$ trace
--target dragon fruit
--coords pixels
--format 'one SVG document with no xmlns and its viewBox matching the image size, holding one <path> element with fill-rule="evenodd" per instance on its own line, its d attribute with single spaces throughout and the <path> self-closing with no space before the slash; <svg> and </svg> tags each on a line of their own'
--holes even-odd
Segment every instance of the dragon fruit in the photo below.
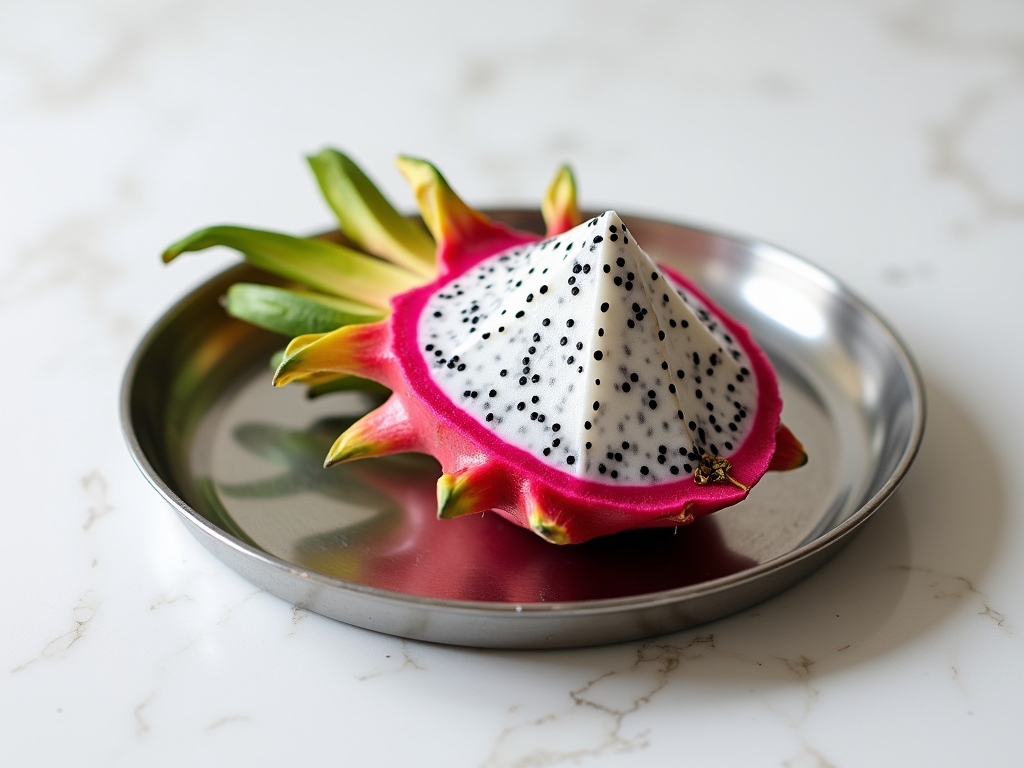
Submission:
<svg viewBox="0 0 1024 768">
<path fill-rule="evenodd" d="M 297 381 L 323 389 L 368 380 L 390 389 L 388 400 L 346 430 L 330 449 L 325 465 L 409 451 L 433 454 L 444 471 L 437 483 L 438 514 L 442 519 L 493 511 L 556 544 L 573 543 L 629 529 L 680 525 L 743 499 L 766 470 L 791 469 L 807 461 L 801 444 L 780 422 L 781 403 L 774 369 L 748 332 L 681 275 L 652 261 L 613 210 L 581 222 L 571 173 L 561 168 L 543 203 L 546 237 L 512 230 L 464 204 L 433 165 L 407 156 L 397 165 L 411 183 L 433 243 L 415 223 L 400 217 L 350 159 L 330 149 L 312 159 L 313 168 L 350 241 L 392 264 L 335 244 L 225 227 L 200 231 L 168 250 L 164 258 L 220 243 L 238 248 L 254 262 L 310 287 L 267 299 L 265 286 L 240 287 L 234 313 L 282 332 L 305 329 L 285 349 L 273 381 L 277 386 Z M 261 292 L 262 310 L 243 300 Z M 299 324 L 283 322 L 281 317 L 303 317 Z M 322 324 L 347 323 L 327 332 Z"/>
</svg>

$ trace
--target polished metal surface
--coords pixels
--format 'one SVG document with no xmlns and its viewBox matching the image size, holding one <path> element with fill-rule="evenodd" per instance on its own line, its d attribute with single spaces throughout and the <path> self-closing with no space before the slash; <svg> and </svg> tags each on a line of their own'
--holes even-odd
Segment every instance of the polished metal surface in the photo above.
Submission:
<svg viewBox="0 0 1024 768">
<path fill-rule="evenodd" d="M 835 552 L 896 488 L 917 452 L 925 422 L 922 386 L 909 356 L 888 328 L 835 280 L 791 254 L 768 245 L 663 222 L 626 216 L 627 223 L 649 254 L 694 278 L 720 305 L 750 327 L 777 367 L 785 405 L 783 418 L 809 449 L 808 466 L 789 473 L 769 473 L 744 502 L 685 527 L 632 532 L 569 547 L 556 547 L 490 514 L 439 522 L 435 517 L 436 462 L 416 455 L 364 461 L 325 470 L 320 465 L 332 441 L 345 426 L 375 404 L 364 394 L 344 393 L 309 401 L 296 386 L 274 391 L 267 359 L 284 341 L 227 317 L 217 301 L 229 284 L 256 276 L 246 265 L 228 270 L 195 291 L 168 312 L 142 341 L 126 373 L 122 397 L 122 420 L 129 448 L 140 469 L 208 549 L 253 582 L 295 604 L 351 624 L 410 638 L 471 646 L 525 648 L 582 646 L 626 640 L 677 630 L 726 615 L 774 595 L 814 570 Z M 507 211 L 493 214 L 521 228 L 538 229 L 535 213 Z"/>
</svg>

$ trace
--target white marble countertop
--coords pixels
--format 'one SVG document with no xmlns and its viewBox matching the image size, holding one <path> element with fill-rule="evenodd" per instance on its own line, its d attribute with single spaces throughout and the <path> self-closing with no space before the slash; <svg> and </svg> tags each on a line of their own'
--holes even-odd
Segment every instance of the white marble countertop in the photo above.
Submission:
<svg viewBox="0 0 1024 768">
<path fill-rule="evenodd" d="M 1024 3 L 962 0 L 792 0 L 780 2 L 511 3 L 503 13 L 474 3 L 243 3 L 10 0 L 0 5 L 0 327 L 7 363 L 1 408 L 4 531 L 0 541 L 0 759 L 4 766 L 273 765 L 619 766 L 626 765 L 902 766 L 1021 765 L 1019 703 L 1024 682 L 1024 496 L 1011 479 L 1024 463 L 1019 334 L 1024 324 Z M 164 245 L 199 226 L 224 220 L 302 233 L 330 226 L 301 156 L 325 145 L 340 145 L 358 156 L 403 207 L 413 202 L 389 162 L 401 150 L 432 158 L 475 204 L 534 205 L 557 163 L 574 164 L 585 203 L 704 223 L 778 243 L 832 272 L 889 320 L 912 349 L 927 384 L 930 420 L 920 457 L 898 493 L 839 557 L 793 589 L 750 610 L 693 630 L 618 646 L 559 652 L 478 651 L 401 641 L 307 613 L 257 589 L 206 553 L 132 465 L 119 431 L 118 394 L 123 367 L 142 333 L 173 301 L 233 259 L 228 253 L 187 259 L 168 269 L 157 258 Z"/>
</svg>

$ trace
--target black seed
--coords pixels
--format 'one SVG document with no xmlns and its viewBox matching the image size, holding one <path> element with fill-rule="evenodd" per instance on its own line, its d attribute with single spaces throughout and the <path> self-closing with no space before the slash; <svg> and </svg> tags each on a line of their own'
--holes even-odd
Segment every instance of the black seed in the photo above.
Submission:
<svg viewBox="0 0 1024 768">
<path fill-rule="evenodd" d="M 630 380 L 635 383 L 638 382 L 638 374 L 634 373 L 630 375 Z"/>
<path fill-rule="evenodd" d="M 727 450 L 731 450 L 733 449 L 733 445 L 731 442 L 727 441 L 723 444 Z"/>
<path fill-rule="evenodd" d="M 622 454 L 617 452 L 614 455 L 615 460 L 621 462 L 622 460 Z"/>
<path fill-rule="evenodd" d="M 539 402 L 539 396 L 535 395 L 531 398 L 531 402 L 535 404 L 538 402 Z"/>
<path fill-rule="evenodd" d="M 582 350 L 583 346 L 583 343 L 581 342 L 577 342 L 576 347 L 577 351 Z"/>
<path fill-rule="evenodd" d="M 457 371 L 461 371 L 465 370 L 466 366 L 466 364 L 462 363 L 460 363 L 457 368 Z"/>
<path fill-rule="evenodd" d="M 616 286 L 621 286 L 623 282 L 622 278 L 620 276 L 616 276 L 613 281 Z"/>
<path fill-rule="evenodd" d="M 624 267 L 625 263 L 624 258 L 620 257 L 616 259 L 616 265 L 620 267 Z"/>
<path fill-rule="evenodd" d="M 613 479 L 618 477 L 618 473 L 616 470 L 612 470 L 610 473 L 610 475 Z"/>
<path fill-rule="evenodd" d="M 522 411 L 525 409 L 525 402 L 520 401 L 517 405 L 517 410 Z"/>
<path fill-rule="evenodd" d="M 607 312 L 609 308 L 609 304 L 607 302 L 603 302 L 600 308 L 602 312 Z"/>
<path fill-rule="evenodd" d="M 695 397 L 696 395 L 697 399 L 702 399 L 703 395 L 703 393 L 701 389 L 697 389 L 695 392 Z"/>
<path fill-rule="evenodd" d="M 609 273 L 610 271 L 610 265 L 606 264 L 605 264 L 603 268 L 603 270 L 605 273 Z"/>
<path fill-rule="evenodd" d="M 539 374 L 534 374 L 531 378 L 531 382 L 535 383 L 539 382 L 540 378 Z"/>
<path fill-rule="evenodd" d="M 561 346 L 565 346 L 568 342 L 568 341 L 567 337 L 563 336 L 562 338 L 561 336 L 560 342 L 559 342 Z"/>
<path fill-rule="evenodd" d="M 676 393 L 676 389 L 674 384 L 669 384 L 668 388 L 670 393 L 674 394 Z"/>
<path fill-rule="evenodd" d="M 592 239 L 595 244 L 599 243 L 603 241 L 603 237 L 601 236 L 596 236 Z"/>
<path fill-rule="evenodd" d="M 425 348 L 426 351 L 431 351 L 434 349 L 434 345 L 432 344 L 427 344 Z"/>
<path fill-rule="evenodd" d="M 575 360 L 574 356 L 571 355 L 567 358 L 566 363 L 568 364 L 572 364 Z"/>
<path fill-rule="evenodd" d="M 624 382 L 621 387 L 623 392 L 629 392 L 631 388 L 629 382 Z"/>
<path fill-rule="evenodd" d="M 630 329 L 635 327 L 635 323 L 633 319 L 629 319 L 628 321 L 627 319 L 627 325 Z"/>
<path fill-rule="evenodd" d="M 515 317 L 518 318 L 522 318 L 525 314 L 526 313 L 522 310 L 521 310 L 516 313 Z"/>
<path fill-rule="evenodd" d="M 527 380 L 526 376 L 522 376 L 519 380 L 519 384 L 524 386 L 527 382 Z"/>
<path fill-rule="evenodd" d="M 566 327 L 570 328 L 574 326 L 574 320 L 572 319 L 568 319 L 566 323 Z"/>
<path fill-rule="evenodd" d="M 542 321 L 542 325 L 546 327 L 550 325 L 550 318 L 546 318 Z"/>
<path fill-rule="evenodd" d="M 488 332 L 489 333 L 484 333 L 482 336 L 483 339 L 487 339 L 490 337 L 490 333 Z"/>
<path fill-rule="evenodd" d="M 442 313 L 440 311 L 435 311 L 432 315 L 436 318 L 438 318 L 442 317 Z"/>
<path fill-rule="evenodd" d="M 714 409 L 713 403 L 709 402 L 706 405 L 708 411 L 713 411 Z"/>
<path fill-rule="evenodd" d="M 649 474 L 649 468 L 645 465 L 644 465 L 640 467 L 640 471 L 642 475 L 646 475 L 645 476 Z"/>
<path fill-rule="evenodd" d="M 677 466 L 673 465 L 671 467 L 670 465 L 670 470 L 671 474 L 676 475 L 679 473 L 679 469 Z"/>
<path fill-rule="evenodd" d="M 552 431 L 557 433 L 560 429 L 560 424 L 556 423 L 552 425 Z"/>
<path fill-rule="evenodd" d="M 653 410 L 657 408 L 657 401 L 652 399 L 653 400 L 649 400 L 648 405 L 651 410 Z"/>
<path fill-rule="evenodd" d="M 664 464 L 667 460 L 665 456 L 660 454 L 657 458 L 657 460 L 660 464 Z"/>
<path fill-rule="evenodd" d="M 602 463 L 598 466 L 599 473 L 604 474 L 605 474 L 607 470 L 606 466 Z"/>
<path fill-rule="evenodd" d="M 527 303 L 532 302 L 533 298 L 534 298 L 534 294 L 531 293 L 527 295 L 526 300 Z"/>
<path fill-rule="evenodd" d="M 661 368 L 664 370 L 668 370 L 668 366 L 669 368 L 667 361 L 663 361 L 661 364 Z"/>
<path fill-rule="evenodd" d="M 497 394 L 496 390 L 492 389 L 489 392 L 489 396 L 491 397 L 495 397 Z"/>
<path fill-rule="evenodd" d="M 544 294 L 548 291 L 548 286 L 546 285 L 542 285 L 539 290 L 539 293 Z"/>
<path fill-rule="evenodd" d="M 575 462 L 575 457 L 571 455 L 570 455 L 566 457 L 566 463 L 570 465 L 574 464 Z"/>
<path fill-rule="evenodd" d="M 663 445 L 660 445 L 658 450 L 660 454 L 665 454 L 667 451 L 667 447 Z"/>
<path fill-rule="evenodd" d="M 664 340 L 665 338 L 665 334 L 663 330 L 659 330 L 658 334 L 659 340 Z"/>
<path fill-rule="evenodd" d="M 484 419 L 488 422 L 492 421 L 494 417 L 494 413 L 488 413 Z"/>
<path fill-rule="evenodd" d="M 587 430 L 591 429 L 592 425 L 592 423 L 588 420 L 589 421 L 585 421 L 584 425 Z"/>
<path fill-rule="evenodd" d="M 629 448 L 629 442 L 627 441 L 623 441 L 622 444 L 621 443 L 623 449 L 625 450 Z"/>
<path fill-rule="evenodd" d="M 552 450 L 548 447 L 543 448 L 543 453 L 545 456 L 550 455 L 551 451 Z"/>
<path fill-rule="evenodd" d="M 598 350 L 594 352 L 594 359 L 598 361 L 602 360 L 603 356 L 603 353 L 599 350 Z"/>
<path fill-rule="evenodd" d="M 692 466 L 688 463 L 683 465 L 683 468 L 686 473 L 691 473 L 692 471 Z"/>
<path fill-rule="evenodd" d="M 632 281 L 627 281 L 624 285 L 624 287 L 627 291 L 632 289 L 633 285 Z"/>
<path fill-rule="evenodd" d="M 555 438 L 552 442 L 552 447 L 558 447 L 560 444 L 560 438 Z"/>
</svg>

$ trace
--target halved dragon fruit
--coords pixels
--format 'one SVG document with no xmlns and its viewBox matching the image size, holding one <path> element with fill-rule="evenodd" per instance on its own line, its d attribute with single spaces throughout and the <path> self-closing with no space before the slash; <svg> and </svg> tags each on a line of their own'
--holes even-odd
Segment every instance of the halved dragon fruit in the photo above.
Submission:
<svg viewBox="0 0 1024 768">
<path fill-rule="evenodd" d="M 444 471 L 438 482 L 438 514 L 442 519 L 492 510 L 554 543 L 578 542 L 628 529 L 679 525 L 743 499 L 767 469 L 791 469 L 807 461 L 801 445 L 779 421 L 782 406 L 774 369 L 748 333 L 680 274 L 652 262 L 614 211 L 580 223 L 571 173 L 562 168 L 545 199 L 546 237 L 511 230 L 467 206 L 430 163 L 403 156 L 397 163 L 416 191 L 424 222 L 436 242 L 436 263 L 429 265 L 416 225 L 399 218 L 350 160 L 330 150 L 313 159 L 313 167 L 350 240 L 403 267 L 367 262 L 377 273 L 341 294 L 370 300 L 378 308 L 345 305 L 345 324 L 333 331 L 301 334 L 288 345 L 273 382 L 278 386 L 295 381 L 322 387 L 354 376 L 380 383 L 392 391 L 385 403 L 346 430 L 332 447 L 325 465 L 412 450 L 434 455 Z M 287 236 L 257 233 L 262 250 L 232 227 L 201 231 L 171 248 L 165 258 L 219 242 L 237 247 L 258 263 L 266 265 L 266 241 Z M 306 291 L 295 300 L 327 308 L 331 302 Z M 335 282 L 318 276 L 313 287 L 337 293 Z M 277 271 L 310 284 L 309 276 L 277 267 Z M 398 229 L 400 237 L 382 238 L 383 223 Z M 249 310 L 258 323 L 268 313 Z M 369 323 L 375 311 L 387 317 Z"/>
</svg>

